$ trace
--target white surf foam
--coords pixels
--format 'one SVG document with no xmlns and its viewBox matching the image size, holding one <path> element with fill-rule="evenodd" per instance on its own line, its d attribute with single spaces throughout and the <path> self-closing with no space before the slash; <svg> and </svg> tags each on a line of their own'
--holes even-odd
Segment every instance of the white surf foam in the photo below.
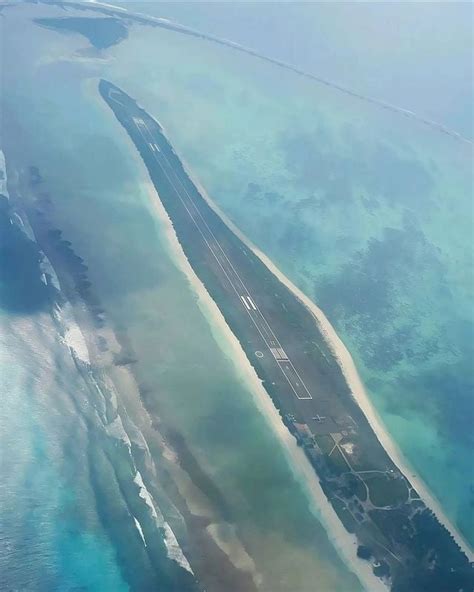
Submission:
<svg viewBox="0 0 474 592">
<path fill-rule="evenodd" d="M 49 275 L 49 281 L 58 292 L 62 291 L 61 290 L 59 280 L 56 273 L 53 268 L 48 258 L 43 254 L 43 258 L 41 262 L 40 266 L 44 274 Z"/>
<path fill-rule="evenodd" d="M 141 473 L 137 471 L 133 481 L 140 487 L 139 495 L 145 502 L 149 509 L 158 527 L 164 529 L 164 541 L 169 559 L 176 561 L 179 565 L 194 575 L 192 569 L 179 544 L 173 531 L 162 515 L 160 510 L 156 508 L 151 495 L 144 483 Z"/>
<path fill-rule="evenodd" d="M 2 194 L 9 198 L 9 195 L 7 185 L 7 179 L 6 162 L 4 154 L 0 148 L 0 194 Z"/>
<path fill-rule="evenodd" d="M 72 324 L 67 327 L 64 337 L 64 341 L 68 346 L 80 360 L 88 364 L 90 364 L 89 354 L 87 346 L 83 335 L 77 324 Z"/>
<path fill-rule="evenodd" d="M 107 424 L 105 428 L 108 435 L 111 437 L 121 441 L 125 443 L 131 451 L 131 442 L 129 437 L 127 433 L 124 428 L 120 415 L 117 415 L 114 420 Z"/>
<path fill-rule="evenodd" d="M 147 546 L 143 531 L 140 522 L 137 520 L 138 519 L 134 517 L 134 521 L 137 529 L 141 537 L 145 547 Z"/>
<path fill-rule="evenodd" d="M 178 564 L 189 572 L 193 574 L 192 569 L 181 548 L 178 542 L 174 533 L 168 523 L 165 520 L 164 525 L 165 533 L 165 537 L 164 541 L 168 552 L 168 557 L 176 561 Z"/>
</svg>

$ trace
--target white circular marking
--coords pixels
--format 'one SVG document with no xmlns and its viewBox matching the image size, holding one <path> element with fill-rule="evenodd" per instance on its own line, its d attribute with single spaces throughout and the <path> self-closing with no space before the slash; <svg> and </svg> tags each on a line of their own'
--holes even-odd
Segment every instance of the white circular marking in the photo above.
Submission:
<svg viewBox="0 0 474 592">
<path fill-rule="evenodd" d="M 263 352 L 262 352 L 258 350 L 255 353 L 255 355 L 259 358 L 263 358 L 264 356 Z"/>
</svg>

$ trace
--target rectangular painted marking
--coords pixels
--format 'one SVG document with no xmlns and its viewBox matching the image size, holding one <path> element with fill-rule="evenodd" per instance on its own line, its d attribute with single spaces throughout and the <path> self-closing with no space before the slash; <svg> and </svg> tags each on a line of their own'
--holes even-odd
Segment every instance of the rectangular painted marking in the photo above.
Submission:
<svg viewBox="0 0 474 592">
<path fill-rule="evenodd" d="M 251 310 L 249 305 L 244 296 L 241 296 L 241 299 L 244 304 L 248 310 Z"/>
<path fill-rule="evenodd" d="M 257 310 L 257 309 L 251 298 L 249 296 L 247 297 L 250 304 L 253 309 L 253 310 Z"/>
<path fill-rule="evenodd" d="M 275 347 L 276 348 L 270 348 L 271 351 L 276 360 L 280 362 L 286 362 L 290 361 L 283 349 Z M 289 366 L 287 368 L 289 371 Z"/>
<path fill-rule="evenodd" d="M 277 360 L 278 363 L 283 373 L 295 395 L 299 400 L 307 400 L 312 399 L 312 397 L 309 393 L 305 387 L 306 392 L 307 393 L 302 396 L 298 393 L 294 385 L 287 374 L 286 375 L 285 369 L 289 371 L 290 371 L 290 367 L 288 364 L 284 364 L 281 360 Z"/>
</svg>

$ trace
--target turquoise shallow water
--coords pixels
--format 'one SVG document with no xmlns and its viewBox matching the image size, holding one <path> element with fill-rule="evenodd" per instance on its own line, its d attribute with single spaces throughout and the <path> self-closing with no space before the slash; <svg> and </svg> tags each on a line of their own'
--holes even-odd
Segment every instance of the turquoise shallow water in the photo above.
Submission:
<svg viewBox="0 0 474 592">
<path fill-rule="evenodd" d="M 74 53 L 77 47 L 87 47 L 83 39 L 54 34 L 20 19 L 9 21 L 6 62 L 12 66 L 6 72 L 2 106 L 9 118 L 3 130 L 7 155 L 14 170 L 37 165 L 52 204 L 47 214 L 86 262 L 94 289 L 115 328 L 137 353 L 136 374 L 162 425 L 184 444 L 202 473 L 197 485 L 162 458 L 156 436 L 149 439 L 163 480 L 151 484 L 151 475 L 143 471 L 144 479 L 157 500 L 165 500 L 164 487 L 174 483 L 196 520 L 221 533 L 221 544 L 231 546 L 231 558 L 263 592 L 312 591 L 315 580 L 322 591 L 357 591 L 362 587 L 339 556 L 309 502 L 301 483 L 294 477 L 277 438 L 257 409 L 250 390 L 229 358 L 223 340 L 202 313 L 194 290 L 173 259 L 165 228 L 153 214 L 138 164 L 130 155 L 129 141 L 97 98 L 94 77 L 113 71 L 114 62 Z M 13 451 L 2 468 L 7 486 L 0 491 L 3 537 L 14 542 L 0 556 L 3 588 L 33 590 L 172 590 L 186 592 L 170 576 L 171 571 L 164 544 L 158 545 L 153 566 L 132 519 L 141 511 L 126 448 L 108 435 L 97 418 L 96 401 L 87 391 L 46 313 L 30 311 L 15 317 L 7 310 L 1 330 L 7 355 L 0 361 L 10 372 L 2 374 L 2 389 L 9 393 L 1 426 L 6 448 Z M 131 395 L 119 403 L 139 416 L 138 402 Z M 200 548 L 184 537 L 186 550 L 198 557 Z M 153 530 L 152 520 L 141 522 L 147 538 Z M 10 506 L 23 521 L 8 519 Z M 176 514 L 171 505 L 162 504 L 163 513 Z M 235 427 L 231 433 L 226 427 L 230 417 Z"/>
</svg>

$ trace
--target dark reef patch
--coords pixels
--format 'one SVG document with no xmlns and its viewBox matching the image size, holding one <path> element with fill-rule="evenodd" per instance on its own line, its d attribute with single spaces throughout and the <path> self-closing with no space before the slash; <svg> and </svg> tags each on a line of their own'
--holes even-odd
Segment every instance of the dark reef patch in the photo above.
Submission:
<svg viewBox="0 0 474 592">
<path fill-rule="evenodd" d="M 381 371 L 388 371 L 407 357 L 412 361 L 426 361 L 439 350 L 439 342 L 424 340 L 422 349 L 418 335 L 420 319 L 413 317 L 402 325 L 393 326 L 391 319 L 398 318 L 397 309 L 404 304 L 397 301 L 401 284 L 410 284 L 427 273 L 443 276 L 444 271 L 433 246 L 426 239 L 422 232 L 408 221 L 403 229 L 385 228 L 381 238 L 373 238 L 364 251 L 357 252 L 351 260 L 343 266 L 337 275 L 321 278 L 315 286 L 316 299 L 332 320 L 339 326 L 343 325 L 350 329 L 352 334 L 357 336 L 358 344 L 366 352 L 365 361 L 367 367 Z M 444 299 L 449 298 L 449 292 L 438 295 Z"/>
<path fill-rule="evenodd" d="M 280 145 L 287 169 L 305 192 L 318 191 L 318 199 L 314 198 L 320 208 L 350 203 L 354 200 L 353 189 L 353 179 L 360 180 L 364 204 L 372 212 L 381 200 L 391 207 L 410 207 L 415 200 L 426 205 L 435 205 L 433 195 L 436 184 L 430 171 L 413 155 L 401 156 L 387 143 L 380 142 L 371 150 L 358 139 L 355 129 L 345 133 L 343 140 L 345 149 L 341 151 L 333 137 L 319 128 L 318 132 L 308 132 L 296 133 L 293 129 L 282 135 Z"/>
<path fill-rule="evenodd" d="M 7 197 L 0 194 L 0 307 L 14 314 L 31 314 L 48 309 L 50 304 L 53 289 L 42 281 L 41 261 L 43 256 L 37 244 L 29 239 L 17 224 L 12 222 L 12 212 Z"/>
<path fill-rule="evenodd" d="M 64 18 L 40 18 L 34 19 L 37 24 L 44 27 L 60 31 L 78 33 L 86 37 L 93 46 L 98 49 L 105 49 L 119 43 L 127 37 L 128 33 L 127 26 L 120 19 L 107 17 L 101 18 L 69 17 Z"/>
<path fill-rule="evenodd" d="M 352 198 L 351 175 L 361 171 L 354 169 L 360 166 L 358 162 L 341 155 L 331 143 L 330 139 L 324 134 L 324 143 L 318 135 L 310 133 L 297 133 L 290 131 L 282 136 L 280 146 L 285 159 L 286 168 L 294 176 L 294 180 L 306 191 L 312 191 L 317 189 L 321 197 L 321 205 L 327 205 L 344 202 Z"/>
<path fill-rule="evenodd" d="M 439 433 L 449 442 L 455 438 L 457 442 L 467 450 L 472 450 L 474 446 L 474 434 L 472 430 L 474 419 L 474 409 L 472 403 L 472 398 L 474 391 L 474 381 L 472 374 L 468 372 L 468 365 L 473 358 L 473 347 L 471 342 L 470 351 L 466 351 L 463 357 L 458 359 L 456 363 L 440 363 L 436 368 L 424 370 L 420 369 L 418 376 L 404 376 L 399 382 L 401 390 L 416 393 L 416 397 L 425 401 L 428 409 L 433 408 L 437 409 L 439 420 L 437 426 Z M 393 412 L 408 415 L 415 412 L 417 407 L 413 405 L 413 409 L 408 405 L 401 410 L 399 398 L 389 402 L 390 407 Z M 465 471 L 461 462 L 460 462 L 459 471 Z M 474 513 L 470 519 L 474 521 Z M 458 460 L 462 461 L 462 454 Z M 467 349 L 470 344 L 466 344 Z"/>
<path fill-rule="evenodd" d="M 41 257 L 45 256 L 52 266 L 60 280 L 61 286 L 61 296 L 53 286 L 47 286 L 48 294 L 54 290 L 57 300 L 66 298 L 73 304 L 81 301 L 87 305 L 96 329 L 101 328 L 104 324 L 104 311 L 94 291 L 88 274 L 89 270 L 83 259 L 74 251 L 71 241 L 64 239 L 62 230 L 55 227 L 52 222 L 52 217 L 54 210 L 54 203 L 39 169 L 35 166 L 29 166 L 25 173 L 25 179 L 34 198 L 32 202 L 24 205 L 27 217 L 35 236 L 38 246 L 34 243 Z M 45 285 L 40 279 L 41 286 Z"/>
<path fill-rule="evenodd" d="M 474 445 L 472 426 L 474 422 L 472 364 L 474 357 L 474 325 L 470 319 L 452 319 L 446 312 L 455 307 L 448 280 L 448 276 L 438 250 L 417 227 L 414 221 L 405 216 L 405 225 L 402 229 L 386 228 L 380 238 L 373 238 L 364 249 L 356 253 L 336 274 L 324 276 L 314 284 L 314 297 L 339 332 L 349 336 L 356 351 L 363 352 L 363 363 L 368 370 L 366 384 L 372 393 L 383 398 L 385 409 L 394 416 L 407 417 L 420 416 L 420 400 L 439 434 L 446 443 L 455 442 L 461 451 L 450 463 L 459 463 L 459 475 L 466 472 L 465 456 Z M 412 306 L 407 295 L 412 299 L 419 298 L 424 303 L 424 307 Z M 390 373 L 396 373 L 396 389 L 391 382 Z M 433 318 L 437 324 L 433 330 Z M 468 512 L 467 503 L 463 511 Z M 463 522 L 469 523 L 464 515 Z M 401 398 L 400 393 L 408 394 Z"/>
<path fill-rule="evenodd" d="M 321 252 L 319 243 L 312 229 L 311 225 L 307 223 L 299 213 L 294 214 L 292 213 L 289 218 L 286 226 L 279 240 L 279 244 L 283 247 L 295 258 L 302 252 L 311 252 L 317 254 Z"/>
</svg>

